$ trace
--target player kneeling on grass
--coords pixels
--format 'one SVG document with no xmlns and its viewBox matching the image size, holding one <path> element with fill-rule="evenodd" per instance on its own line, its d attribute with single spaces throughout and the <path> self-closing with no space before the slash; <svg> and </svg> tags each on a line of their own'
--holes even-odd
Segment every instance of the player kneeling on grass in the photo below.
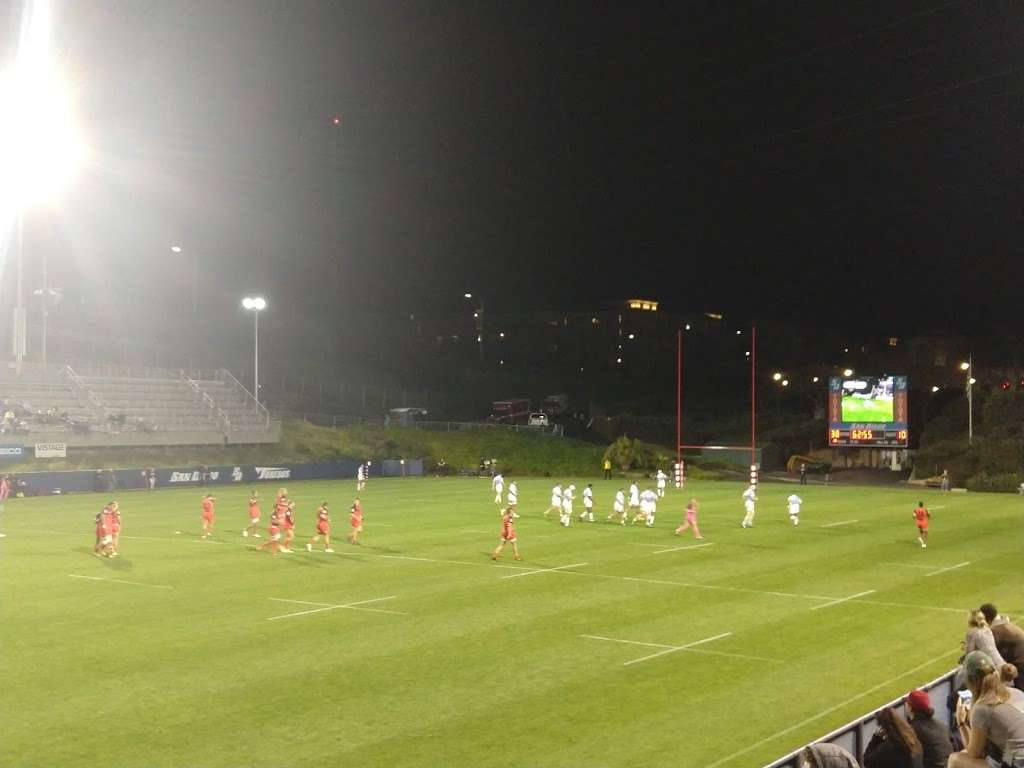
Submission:
<svg viewBox="0 0 1024 768">
<path fill-rule="evenodd" d="M 259 494 L 254 488 L 250 495 L 248 502 L 250 521 L 249 526 L 243 530 L 243 537 L 247 537 L 251 535 L 255 538 L 259 538 L 261 536 L 257 531 L 257 527 L 260 521 Z"/>
<path fill-rule="evenodd" d="M 491 559 L 496 560 L 507 544 L 511 544 L 513 551 L 514 560 L 518 561 L 523 559 L 518 550 L 517 545 L 517 540 L 514 525 L 514 520 L 519 516 L 510 508 L 503 509 L 500 544 L 491 552 Z"/>
<path fill-rule="evenodd" d="M 215 519 L 214 505 L 215 499 L 212 494 L 207 493 L 203 498 L 201 503 L 202 511 L 202 529 L 201 540 L 212 536 Z"/>
<path fill-rule="evenodd" d="M 787 506 L 789 516 L 793 525 L 798 525 L 800 509 L 803 500 L 796 494 L 791 494 L 787 499 Z"/>
<path fill-rule="evenodd" d="M 257 549 L 261 551 L 269 547 L 273 555 L 277 555 L 280 550 L 280 541 L 281 537 L 280 528 L 280 517 L 276 507 L 271 514 L 268 532 L 269 536 L 268 540 L 261 544 Z"/>
<path fill-rule="evenodd" d="M 312 552 L 312 545 L 319 542 L 321 535 L 325 540 L 325 552 L 332 553 L 335 551 L 331 548 L 330 537 L 330 526 L 327 506 L 327 502 L 323 501 L 317 511 L 316 533 L 306 545 L 307 551 Z"/>
<path fill-rule="evenodd" d="M 353 545 L 359 545 L 359 536 L 363 529 L 363 513 L 359 497 L 356 497 L 350 509 L 350 525 L 352 530 L 348 537 L 349 543 Z"/>
<path fill-rule="evenodd" d="M 674 535 L 679 535 L 688 529 L 692 529 L 695 539 L 701 539 L 705 538 L 701 534 L 697 522 L 697 518 L 698 504 L 696 498 L 691 498 L 686 506 L 685 515 L 685 520 L 674 530 Z"/>
<path fill-rule="evenodd" d="M 919 503 L 913 514 L 919 533 L 918 540 L 922 548 L 926 548 L 927 544 L 929 527 L 930 513 L 924 506 L 923 501 L 919 501 Z"/>
</svg>

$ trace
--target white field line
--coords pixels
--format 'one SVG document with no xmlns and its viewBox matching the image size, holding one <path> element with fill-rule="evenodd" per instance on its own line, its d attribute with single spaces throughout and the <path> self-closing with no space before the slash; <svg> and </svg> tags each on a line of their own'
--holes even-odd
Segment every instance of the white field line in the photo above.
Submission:
<svg viewBox="0 0 1024 768">
<path fill-rule="evenodd" d="M 840 521 L 822 525 L 819 527 L 826 528 L 836 527 L 856 523 L 860 520 L 848 520 L 846 521 Z"/>
<path fill-rule="evenodd" d="M 532 570 L 532 566 L 521 566 L 493 563 L 489 563 L 446 560 L 400 555 L 391 555 L 365 554 L 364 556 L 420 562 L 424 562 L 438 564 L 446 564 L 483 567 L 512 569 L 517 570 Z"/>
<path fill-rule="evenodd" d="M 67 575 L 72 578 L 83 579 L 94 581 L 112 582 L 121 584 L 161 589 L 173 589 L 173 586 L 151 584 L 115 579 L 97 577 L 84 575 L 72 574 Z"/>
<path fill-rule="evenodd" d="M 809 610 L 816 610 L 848 602 L 867 595 L 875 593 L 876 590 L 869 590 L 843 598 L 835 600 L 831 602 L 815 606 L 814 606 Z"/>
<path fill-rule="evenodd" d="M 970 561 L 966 561 L 961 563 L 936 570 L 925 574 L 926 577 L 930 577 L 936 575 L 954 570 L 970 565 Z"/>
<path fill-rule="evenodd" d="M 699 544 L 677 547 L 655 551 L 653 554 L 657 554 L 671 552 L 696 549 L 700 548 L 713 546 L 713 543 L 705 543 L 703 544 Z"/>
<path fill-rule="evenodd" d="M 935 567 L 931 565 L 916 564 L 892 562 L 883 562 L 878 565 L 887 565 L 889 566 L 922 569 L 927 570 L 931 570 Z"/>
<path fill-rule="evenodd" d="M 687 650 L 693 647 L 729 636 L 733 633 L 727 632 L 680 646 L 674 647 L 656 652 L 652 654 L 625 662 L 622 666 L 628 666 L 658 657 L 659 656 L 674 652 Z"/>
<path fill-rule="evenodd" d="M 313 604 L 322 606 L 317 608 L 268 618 L 267 620 L 270 621 L 338 609 L 346 609 L 368 611 L 384 613 L 405 615 L 405 612 L 359 607 L 370 603 L 374 603 L 397 598 L 397 596 L 387 596 L 385 597 L 371 599 L 345 604 L 322 604 L 309 603 L 302 601 L 294 601 L 271 598 L 269 599 L 284 602 L 293 602 L 301 604 Z"/>
<path fill-rule="evenodd" d="M 899 681 L 916 672 L 960 651 L 948 651 L 919 665 L 904 671 L 895 677 L 885 681 L 846 700 L 809 717 L 802 721 L 782 730 L 776 732 L 738 751 L 707 765 L 706 768 L 716 768 L 752 751 L 780 737 L 784 736 L 857 701 Z"/>
<path fill-rule="evenodd" d="M 550 568 L 546 568 L 523 571 L 515 574 L 506 575 L 500 578 L 506 579 L 519 577 L 539 573 L 543 573 L 554 572 L 587 565 L 587 563 L 576 563 Z"/>
<path fill-rule="evenodd" d="M 663 644 L 629 640 L 584 634 L 579 636 L 581 637 L 589 639 L 592 639 L 627 644 L 668 649 L 674 649 L 678 646 Z"/>
<path fill-rule="evenodd" d="M 580 636 L 585 638 L 627 644 L 691 652 L 756 661 L 774 663 L 782 663 L 778 660 L 741 654 L 688 647 L 673 646 L 662 644 L 636 641 L 613 638 L 603 636 L 585 635 Z"/>
<path fill-rule="evenodd" d="M 665 543 L 657 544 L 653 543 L 631 542 L 626 543 L 631 546 L 654 547 L 663 547 Z"/>
</svg>

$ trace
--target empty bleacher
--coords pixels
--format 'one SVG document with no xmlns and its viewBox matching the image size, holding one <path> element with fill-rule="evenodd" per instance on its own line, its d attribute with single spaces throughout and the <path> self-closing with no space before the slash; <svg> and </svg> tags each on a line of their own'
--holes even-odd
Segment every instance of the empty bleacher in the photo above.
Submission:
<svg viewBox="0 0 1024 768">
<path fill-rule="evenodd" d="M 19 376 L 9 367 L 0 371 L 0 401 L 6 401 L 18 414 L 15 426 L 5 430 L 36 442 L 58 441 L 73 445 L 148 445 L 277 442 L 281 428 L 228 371 L 190 372 L 160 369 L 102 366 L 73 369 L 67 366 L 46 368 L 26 365 Z"/>
</svg>

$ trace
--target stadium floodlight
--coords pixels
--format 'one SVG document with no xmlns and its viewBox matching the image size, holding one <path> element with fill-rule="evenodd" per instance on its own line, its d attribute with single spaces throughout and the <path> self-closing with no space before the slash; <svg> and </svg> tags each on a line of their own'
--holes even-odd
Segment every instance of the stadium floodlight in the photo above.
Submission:
<svg viewBox="0 0 1024 768">
<path fill-rule="evenodd" d="M 466 292 L 468 293 L 464 293 L 464 298 L 469 299 L 470 299 L 474 296 L 472 295 L 474 294 Z"/>
<path fill-rule="evenodd" d="M 173 245 L 169 247 L 171 251 L 176 254 L 180 254 L 182 251 L 182 247 L 178 245 Z"/>
<path fill-rule="evenodd" d="M 259 403 L 259 382 L 258 378 L 259 368 L 259 354 L 258 321 L 259 313 L 267 307 L 267 303 L 264 297 L 260 296 L 252 297 L 243 297 L 242 305 L 245 310 L 253 312 L 254 322 L 254 397 L 258 405 Z"/>
<path fill-rule="evenodd" d="M 934 384 L 931 388 L 931 392 L 933 393 L 937 393 L 940 389 L 940 387 Z"/>
<path fill-rule="evenodd" d="M 854 372 L 853 369 L 847 368 L 843 370 L 843 375 L 847 377 L 852 376 Z"/>
<path fill-rule="evenodd" d="M 819 378 L 818 376 L 814 376 L 812 379 L 813 384 L 814 383 L 818 383 L 819 382 Z"/>
<path fill-rule="evenodd" d="M 776 372 L 772 374 L 772 379 L 777 382 L 781 380 L 782 379 L 782 375 L 780 372 Z"/>
<path fill-rule="evenodd" d="M 789 385 L 789 380 L 784 378 L 781 382 L 781 386 L 786 387 L 790 386 Z"/>
<path fill-rule="evenodd" d="M 960 370 L 967 373 L 966 394 L 968 402 L 968 442 L 970 446 L 973 442 L 973 385 L 977 382 L 973 375 L 973 357 L 971 354 L 966 362 L 961 362 L 959 366 Z"/>
<path fill-rule="evenodd" d="M 961 362 L 959 365 L 960 370 L 965 371 L 969 370 L 971 366 L 972 365 L 968 362 Z"/>
</svg>

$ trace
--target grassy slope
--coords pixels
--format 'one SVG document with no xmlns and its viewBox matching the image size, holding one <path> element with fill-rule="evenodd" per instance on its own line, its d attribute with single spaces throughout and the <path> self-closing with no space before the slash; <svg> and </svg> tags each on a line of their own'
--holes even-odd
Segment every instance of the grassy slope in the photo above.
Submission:
<svg viewBox="0 0 1024 768">
<path fill-rule="evenodd" d="M 348 458 L 423 458 L 429 460 L 445 459 L 453 469 L 476 467 L 481 457 L 498 457 L 504 470 L 538 475 L 548 470 L 579 473 L 592 471 L 599 466 L 605 448 L 575 440 L 496 430 L 456 432 L 430 432 L 414 429 L 366 426 L 337 429 L 322 428 L 300 422 L 286 422 L 283 428 L 281 443 L 272 446 L 87 449 L 70 449 L 68 459 L 32 460 L 2 467 L 4 471 L 56 470 L 154 466 L 165 467 L 243 464 L 265 462 L 307 462 Z"/>
<path fill-rule="evenodd" d="M 0 731 L 5 766 L 320 766 L 673 766 L 757 766 L 950 668 L 957 657 L 967 608 L 989 599 L 1011 614 L 1024 610 L 1017 575 L 1021 539 L 1019 498 L 934 494 L 933 541 L 926 551 L 916 546 L 910 511 L 918 497 L 902 490 L 805 487 L 803 522 L 794 529 L 782 510 L 790 486 L 764 486 L 756 529 L 740 530 L 739 483 L 693 483 L 686 491 L 702 499 L 701 523 L 711 547 L 660 552 L 695 542 L 671 537 L 683 495 L 665 503 L 655 530 L 575 523 L 568 531 L 542 518 L 549 482 L 522 480 L 520 535 L 527 569 L 579 564 L 570 571 L 519 576 L 508 554 L 498 566 L 486 559 L 499 522 L 485 480 L 429 478 L 373 481 L 364 496 L 367 518 L 364 548 L 337 543 L 338 554 L 260 555 L 237 534 L 245 519 L 243 487 L 220 489 L 217 543 L 197 543 L 198 508 L 195 488 L 124 494 L 125 536 L 120 560 L 91 557 L 91 518 L 100 496 L 10 500 L 1 522 L 11 537 L 0 541 L 0 620 L 4 641 Z M 309 531 L 315 501 L 332 498 L 337 532 L 353 485 L 319 481 L 294 486 L 301 536 Z M 268 622 L 269 617 L 316 607 L 270 601 L 270 597 L 336 604 L 393 596 L 374 606 L 403 614 L 338 609 Z M 661 649 L 583 638 L 582 634 L 679 646 L 726 632 L 731 636 L 628 666 L 623 664 Z M 594 480 L 600 510 L 605 510 L 616 485 Z M 812 610 L 815 605 L 874 589 L 861 599 Z M 929 572 L 967 561 L 972 565 L 933 576 Z M 133 584 L 70 578 L 69 574 L 127 581 Z"/>
</svg>

